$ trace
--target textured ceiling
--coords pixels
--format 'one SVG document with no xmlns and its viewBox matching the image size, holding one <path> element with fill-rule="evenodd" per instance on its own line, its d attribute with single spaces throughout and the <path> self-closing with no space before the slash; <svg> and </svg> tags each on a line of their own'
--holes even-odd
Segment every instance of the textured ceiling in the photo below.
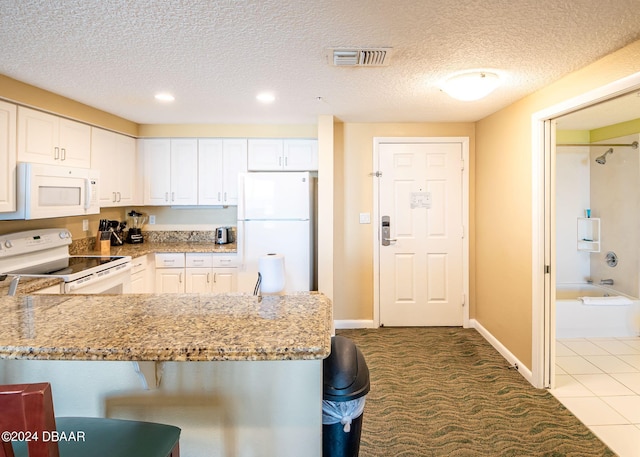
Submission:
<svg viewBox="0 0 640 457">
<path fill-rule="evenodd" d="M 0 0 L 0 73 L 140 123 L 315 123 L 319 114 L 331 114 L 346 122 L 462 122 L 478 120 L 530 93 L 640 38 L 637 12 L 640 0 L 310 0 L 216 1 L 178 0 Z M 438 89 L 438 82 L 455 71 L 478 68 L 497 70 L 505 83 L 485 100 L 470 102 L 454 101 Z M 327 65 L 326 48 L 343 46 L 392 46 L 391 66 L 371 68 L 339 68 Z M 277 99 L 272 105 L 259 105 L 254 98 L 262 89 L 275 92 Z M 156 91 L 170 91 L 177 97 L 173 105 L 159 104 L 152 98 Z"/>
</svg>

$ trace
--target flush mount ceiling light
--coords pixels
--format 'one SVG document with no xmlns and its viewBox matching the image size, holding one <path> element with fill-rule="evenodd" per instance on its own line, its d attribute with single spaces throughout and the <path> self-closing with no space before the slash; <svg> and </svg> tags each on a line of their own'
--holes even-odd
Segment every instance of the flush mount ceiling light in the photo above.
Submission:
<svg viewBox="0 0 640 457">
<path fill-rule="evenodd" d="M 273 93 L 269 92 L 262 92 L 257 95 L 256 98 L 259 101 L 266 104 L 267 103 L 271 103 L 275 101 L 275 96 Z"/>
<path fill-rule="evenodd" d="M 159 93 L 155 94 L 155 98 L 157 101 L 164 102 L 172 102 L 176 99 L 175 98 L 172 94 L 164 92 L 163 93 Z"/>
<path fill-rule="evenodd" d="M 453 98 L 463 101 L 471 101 L 480 99 L 491 93 L 499 84 L 499 76 L 495 73 L 484 71 L 469 71 L 471 72 L 460 73 L 452 76 L 443 82 L 441 86 L 442 90 Z"/>
</svg>

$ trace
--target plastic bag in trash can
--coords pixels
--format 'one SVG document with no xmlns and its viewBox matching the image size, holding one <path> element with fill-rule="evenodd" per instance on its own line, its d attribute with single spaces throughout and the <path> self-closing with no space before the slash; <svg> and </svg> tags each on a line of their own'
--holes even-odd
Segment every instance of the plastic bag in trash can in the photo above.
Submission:
<svg viewBox="0 0 640 457">
<path fill-rule="evenodd" d="M 322 405 L 322 421 L 323 425 L 330 425 L 338 423 L 342 423 L 344 427 L 343 430 L 345 433 L 349 433 L 351 429 L 351 421 L 363 414 L 365 403 L 365 397 L 361 397 L 354 400 L 343 402 L 338 402 L 323 400 Z"/>
</svg>

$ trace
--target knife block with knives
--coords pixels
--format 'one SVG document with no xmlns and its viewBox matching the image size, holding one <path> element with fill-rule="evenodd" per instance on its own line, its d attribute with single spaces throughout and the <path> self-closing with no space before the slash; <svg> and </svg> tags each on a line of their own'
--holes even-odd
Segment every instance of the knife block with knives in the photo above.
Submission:
<svg viewBox="0 0 640 457">
<path fill-rule="evenodd" d="M 96 240 L 95 250 L 100 252 L 100 256 L 101 255 L 105 256 L 110 255 L 111 243 L 111 232 L 107 231 L 98 231 L 97 235 Z"/>
</svg>

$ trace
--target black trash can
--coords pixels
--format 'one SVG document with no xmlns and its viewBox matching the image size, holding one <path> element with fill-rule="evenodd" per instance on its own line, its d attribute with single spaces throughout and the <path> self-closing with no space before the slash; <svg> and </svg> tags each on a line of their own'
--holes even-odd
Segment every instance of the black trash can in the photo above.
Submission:
<svg viewBox="0 0 640 457">
<path fill-rule="evenodd" d="M 333 336 L 331 343 L 331 354 L 323 362 L 323 457 L 357 457 L 359 452 L 365 396 L 370 389 L 369 371 L 362 353 L 350 339 L 340 336 Z"/>
</svg>

